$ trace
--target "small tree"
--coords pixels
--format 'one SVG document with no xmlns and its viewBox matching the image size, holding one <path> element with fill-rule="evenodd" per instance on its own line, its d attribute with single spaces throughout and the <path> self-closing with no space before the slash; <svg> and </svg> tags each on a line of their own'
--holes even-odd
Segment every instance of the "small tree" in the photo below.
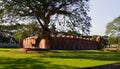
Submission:
<svg viewBox="0 0 120 69">
<path fill-rule="evenodd" d="M 25 33 L 22 29 L 18 29 L 20 30 L 17 30 L 15 34 L 13 36 L 16 40 L 20 41 L 27 37 L 27 33 L 26 35 Z"/>
<path fill-rule="evenodd" d="M 22 39 L 26 38 L 27 37 L 34 36 L 32 35 L 39 34 L 40 33 L 40 29 L 38 25 L 36 25 L 36 22 L 31 23 L 26 25 L 25 24 L 23 28 L 17 30 L 14 34 L 14 38 L 19 41 Z"/>
<path fill-rule="evenodd" d="M 110 37 L 106 36 L 102 36 L 102 45 L 104 46 L 108 45 L 108 38 Z"/>
<path fill-rule="evenodd" d="M 111 44 L 109 45 L 114 44 L 118 44 L 118 40 L 117 37 L 111 36 L 110 38 L 109 36 L 108 44 Z"/>
<path fill-rule="evenodd" d="M 20 29 L 18 30 L 17 31 L 13 36 L 19 43 L 19 46 L 20 48 L 23 47 L 23 39 L 27 37 L 27 35 L 23 33 L 25 32 L 21 29 Z"/>
</svg>

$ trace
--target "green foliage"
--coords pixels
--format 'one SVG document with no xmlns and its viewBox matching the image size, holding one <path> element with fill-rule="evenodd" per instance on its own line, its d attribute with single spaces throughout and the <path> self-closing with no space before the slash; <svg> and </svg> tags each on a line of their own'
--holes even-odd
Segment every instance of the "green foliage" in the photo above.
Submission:
<svg viewBox="0 0 120 69">
<path fill-rule="evenodd" d="M 91 31 L 89 30 L 91 26 L 90 22 L 91 18 L 88 15 L 89 8 L 88 1 L 90 0 L 43 0 L 45 1 L 41 0 L 18 0 L 20 1 L 16 0 L 4 0 L 1 6 L 1 8 L 2 6 L 4 10 L 5 11 L 1 12 L 1 22 L 4 23 L 18 23 L 19 21 L 23 21 L 27 20 L 32 21 L 36 21 L 37 19 L 37 21 L 40 25 L 42 29 L 42 31 L 45 31 L 50 32 L 49 26 L 54 25 L 55 27 L 63 30 L 66 31 L 65 27 L 66 29 L 67 27 L 67 29 L 76 31 L 77 29 L 77 32 L 83 31 L 83 33 L 87 34 Z M 56 27 L 59 26 L 61 27 Z"/>
<path fill-rule="evenodd" d="M 108 45 L 108 40 L 109 36 L 102 36 L 102 43 L 104 46 Z"/>
<path fill-rule="evenodd" d="M 97 35 L 93 35 L 92 38 L 92 40 L 96 41 L 96 38 L 99 36 Z"/>
<path fill-rule="evenodd" d="M 23 24 L 17 24 L 13 25 L 0 25 L 0 31 L 9 31 L 21 29 L 25 27 L 27 25 Z"/>
<path fill-rule="evenodd" d="M 120 36 L 118 36 L 118 45 L 120 48 Z"/>
<path fill-rule="evenodd" d="M 31 23 L 27 25 L 25 25 L 25 27 L 16 31 L 13 36 L 14 36 L 15 39 L 19 41 L 27 37 L 32 36 L 36 34 L 39 34 L 40 33 L 40 29 L 38 25 L 35 24 L 37 23 Z"/>
<path fill-rule="evenodd" d="M 109 36 L 108 44 L 118 44 L 118 40 L 117 37 L 113 36 L 111 36 L 110 38 Z"/>
<path fill-rule="evenodd" d="M 41 32 L 39 25 L 35 22 L 32 23 L 28 24 L 27 24 L 25 28 L 26 29 L 24 30 L 29 32 L 29 36 L 32 36 L 36 34 L 40 34 Z"/>
<path fill-rule="evenodd" d="M 77 32 L 75 31 L 69 31 L 65 33 L 68 35 L 79 36 L 81 35 Z"/>
<path fill-rule="evenodd" d="M 77 33 L 79 32 L 68 30 L 70 31 L 65 32 L 63 31 L 56 33 L 59 34 L 67 35 L 76 36 L 81 36 L 81 34 Z"/>
<path fill-rule="evenodd" d="M 115 36 L 118 35 L 116 36 L 120 35 L 120 16 L 114 19 L 114 20 L 107 24 L 106 29 L 106 34 L 111 36 Z"/>
<path fill-rule="evenodd" d="M 108 40 L 108 44 L 118 44 L 119 47 L 120 45 L 120 36 L 110 36 Z"/>
<path fill-rule="evenodd" d="M 17 31 L 13 36 L 15 39 L 19 41 L 25 38 L 26 38 L 27 35 L 23 33 L 26 33 L 21 29 L 20 29 L 18 30 Z"/>
<path fill-rule="evenodd" d="M 9 43 L 10 41 L 10 39 L 11 37 L 0 35 L 0 43 Z"/>
</svg>

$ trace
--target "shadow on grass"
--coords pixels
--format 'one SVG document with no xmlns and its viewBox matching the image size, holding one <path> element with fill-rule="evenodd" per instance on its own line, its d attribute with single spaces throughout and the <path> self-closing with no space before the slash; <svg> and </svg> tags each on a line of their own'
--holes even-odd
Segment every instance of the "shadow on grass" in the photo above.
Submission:
<svg viewBox="0 0 120 69">
<path fill-rule="evenodd" d="M 45 59 L 40 59 L 41 57 L 44 58 L 44 57 L 53 58 L 68 59 L 90 59 L 94 60 L 107 61 L 120 61 L 120 52 L 111 52 L 95 51 L 88 51 L 72 50 L 62 50 L 58 51 L 54 51 L 42 52 L 43 53 L 39 52 L 39 55 L 37 52 L 37 57 L 38 55 L 37 59 L 32 56 L 34 58 L 29 57 L 31 58 L 13 58 L 3 57 L 5 56 L 0 57 L 0 69 L 81 69 L 76 67 L 64 65 L 51 64 L 53 63 L 50 61 L 45 61 Z M 14 51 L 10 51 L 10 53 L 5 52 L 8 54 L 12 53 L 15 54 L 22 54 L 20 55 L 24 54 L 23 55 L 25 54 L 26 56 L 26 53 L 24 53 Z M 85 69 L 97 69 L 96 67 L 94 68 L 91 67 L 87 68 L 82 68 Z M 27 54 L 31 55 L 34 54 L 35 54 L 35 52 L 31 53 L 33 52 L 28 52 Z M 106 68 L 104 69 L 108 69 L 110 68 Z M 104 68 L 99 68 L 102 69 Z"/>
<path fill-rule="evenodd" d="M 78 68 L 81 69 L 120 69 L 120 63 L 113 63 L 115 64 L 110 64 L 98 66 L 89 67 L 83 68 Z"/>
<path fill-rule="evenodd" d="M 54 52 L 56 51 L 52 52 L 55 54 L 53 55 L 49 55 L 48 53 L 47 57 L 56 58 L 58 58 L 65 59 L 63 58 L 68 59 L 90 59 L 94 60 L 107 61 L 120 61 L 120 52 L 111 52 L 97 51 L 77 51 L 79 50 L 75 51 L 77 50 L 71 50 L 73 51 L 69 50 L 67 51 L 63 52 L 65 51 L 61 52 Z M 47 56 L 42 56 L 45 57 Z"/>
<path fill-rule="evenodd" d="M 25 58 L 21 58 L 17 59 L 7 58 L 0 57 L 0 61 L 1 59 L 0 64 L 0 69 L 77 69 L 75 67 L 63 65 L 59 65 L 51 64 L 51 62 L 42 60 L 43 59 L 37 60 L 39 59 Z"/>
<path fill-rule="evenodd" d="M 119 61 L 120 62 L 120 52 L 111 52 L 97 51 L 81 51 L 71 50 L 73 51 L 69 50 L 67 51 L 59 51 L 61 52 L 57 51 L 53 51 L 54 55 L 49 55 L 49 54 L 46 56 L 42 56 L 45 57 L 55 58 L 66 59 L 88 59 L 92 60 L 107 61 Z M 120 63 L 115 63 L 116 64 L 111 64 L 96 66 L 92 67 L 80 68 L 75 68 L 78 69 L 120 69 Z"/>
</svg>

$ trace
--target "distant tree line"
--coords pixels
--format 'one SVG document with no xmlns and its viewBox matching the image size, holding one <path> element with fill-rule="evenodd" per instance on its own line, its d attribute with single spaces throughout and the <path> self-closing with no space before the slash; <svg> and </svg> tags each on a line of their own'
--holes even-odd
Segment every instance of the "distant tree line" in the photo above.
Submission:
<svg viewBox="0 0 120 69">
<path fill-rule="evenodd" d="M 113 36 L 109 37 L 109 39 L 108 44 L 112 45 L 117 44 L 119 47 L 120 45 L 120 36 Z"/>
<path fill-rule="evenodd" d="M 23 38 L 23 39 L 28 37 L 31 36 L 35 35 L 36 34 L 40 33 L 40 28 L 39 30 L 38 24 L 37 26 L 35 22 L 28 24 L 22 24 L 8 25 L 0 25 L 0 39 L 1 37 L 0 42 L 3 42 L 8 43 L 10 40 L 12 38 L 18 41 Z"/>
</svg>

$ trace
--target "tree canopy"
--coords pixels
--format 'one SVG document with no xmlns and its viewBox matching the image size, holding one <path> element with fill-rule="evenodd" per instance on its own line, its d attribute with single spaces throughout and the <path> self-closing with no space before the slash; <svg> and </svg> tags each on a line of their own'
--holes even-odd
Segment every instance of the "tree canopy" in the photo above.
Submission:
<svg viewBox="0 0 120 69">
<path fill-rule="evenodd" d="M 0 11 L 1 21 L 3 23 L 7 23 L 5 22 L 12 23 L 18 23 L 18 22 L 27 20 L 28 21 L 34 21 L 38 22 L 41 27 L 43 31 L 50 32 L 50 27 L 54 25 L 55 28 L 60 31 L 61 30 L 68 31 L 66 30 L 71 30 L 79 32 L 81 31 L 85 33 L 83 34 L 87 34 L 91 31 L 89 29 L 91 26 L 90 22 L 91 18 L 88 15 L 89 8 L 88 1 L 90 0 L 3 0 L 2 4 L 0 5 L 1 7 L 0 6 L 1 13 Z"/>
<path fill-rule="evenodd" d="M 106 34 L 112 36 L 116 36 L 120 35 L 120 16 L 116 18 L 112 21 L 107 24 L 106 29 Z"/>
</svg>

